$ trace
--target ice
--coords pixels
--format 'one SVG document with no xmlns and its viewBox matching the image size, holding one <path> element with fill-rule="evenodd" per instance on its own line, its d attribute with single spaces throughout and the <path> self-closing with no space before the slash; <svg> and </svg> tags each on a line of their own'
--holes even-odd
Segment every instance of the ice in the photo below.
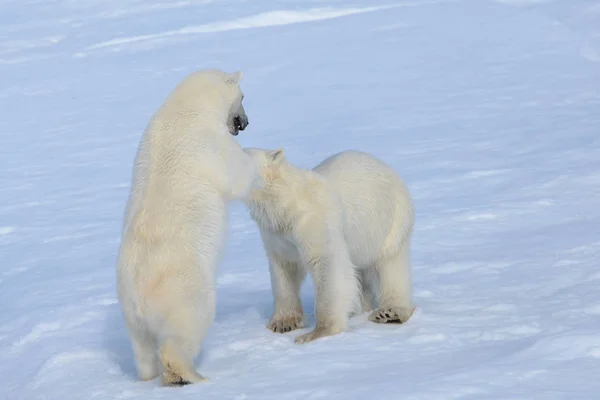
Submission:
<svg viewBox="0 0 600 400">
<path fill-rule="evenodd" d="M 0 375 L 1 400 L 126 399 L 382 399 L 595 399 L 600 391 L 600 53 L 600 0 L 470 0 L 436 1 L 279 0 L 268 2 L 234 0 L 174 1 L 116 0 L 68 1 L 0 0 Z M 189 72 L 206 66 L 244 72 L 243 88 L 250 126 L 236 138 L 246 147 L 285 148 L 289 160 L 308 168 L 337 151 L 354 148 L 370 152 L 392 165 L 407 180 L 417 212 L 413 249 L 415 299 L 418 309 L 406 325 L 381 326 L 368 321 L 366 314 L 353 317 L 349 332 L 297 346 L 293 339 L 314 325 L 312 287 L 308 281 L 301 294 L 306 313 L 305 330 L 281 335 L 265 329 L 273 307 L 267 263 L 256 227 L 240 203 L 232 206 L 226 252 L 219 272 L 217 315 L 196 366 L 211 382 L 178 388 L 162 388 L 157 381 L 139 382 L 115 292 L 115 261 L 134 154 L 147 121 L 172 88 Z"/>
</svg>

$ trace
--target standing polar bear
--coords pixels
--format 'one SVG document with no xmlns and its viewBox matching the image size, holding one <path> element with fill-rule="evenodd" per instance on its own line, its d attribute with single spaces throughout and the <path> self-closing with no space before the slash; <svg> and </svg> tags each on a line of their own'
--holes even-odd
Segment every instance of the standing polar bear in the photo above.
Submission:
<svg viewBox="0 0 600 400">
<path fill-rule="evenodd" d="M 138 374 L 142 380 L 150 380 L 160 375 L 163 386 L 183 385 L 202 381 L 206 379 L 195 371 L 194 362 L 215 313 L 215 275 L 227 229 L 226 206 L 229 201 L 245 197 L 253 185 L 260 184 L 260 177 L 254 162 L 233 138 L 249 124 L 242 103 L 243 95 L 238 85 L 243 75 L 239 72 L 230 74 L 217 70 L 200 70 L 186 77 L 173 91 L 154 115 L 145 130 L 136 156 L 131 190 L 125 213 L 121 244 L 117 262 L 117 291 L 134 352 Z"/>
<path fill-rule="evenodd" d="M 313 331 L 295 338 L 297 343 L 303 343 L 342 332 L 347 328 L 348 317 L 360 307 L 364 312 L 373 310 L 376 295 L 380 306 L 368 317 L 375 322 L 406 322 L 413 313 L 410 252 L 410 242 L 414 221 L 414 211 L 407 187 L 396 173 L 381 161 L 366 153 L 355 151 L 347 151 L 333 155 L 311 170 L 300 169 L 287 162 L 283 150 L 270 150 L 247 148 L 246 152 L 252 156 L 261 171 L 263 186 L 252 191 L 245 202 L 258 225 L 268 258 L 274 299 L 274 312 L 267 327 L 275 332 L 287 332 L 303 327 L 303 313 L 299 292 L 307 270 L 311 274 L 316 292 L 316 326 Z"/>
</svg>

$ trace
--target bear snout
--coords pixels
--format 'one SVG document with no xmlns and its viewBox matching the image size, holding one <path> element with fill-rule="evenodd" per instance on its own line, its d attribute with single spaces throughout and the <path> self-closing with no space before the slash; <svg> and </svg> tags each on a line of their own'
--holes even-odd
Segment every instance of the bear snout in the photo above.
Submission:
<svg viewBox="0 0 600 400">
<path fill-rule="evenodd" d="M 248 126 L 249 122 L 247 117 L 243 116 L 238 116 L 234 117 L 234 124 L 235 128 L 239 131 L 243 131 Z"/>
</svg>

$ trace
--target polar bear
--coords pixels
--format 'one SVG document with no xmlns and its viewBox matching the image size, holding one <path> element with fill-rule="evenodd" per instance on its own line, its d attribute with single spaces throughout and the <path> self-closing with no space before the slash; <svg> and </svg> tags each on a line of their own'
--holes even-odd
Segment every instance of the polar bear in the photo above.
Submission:
<svg viewBox="0 0 600 400">
<path fill-rule="evenodd" d="M 329 157 L 311 170 L 301 169 L 288 162 L 283 149 L 273 150 L 244 148 L 257 164 L 263 179 L 263 186 L 252 190 L 245 203 L 259 228 L 269 262 L 271 281 L 274 298 L 274 312 L 267 327 L 275 332 L 287 332 L 303 327 L 303 313 L 299 292 L 307 270 L 311 275 L 316 292 L 316 326 L 313 331 L 296 338 L 296 343 L 303 343 L 342 332 L 347 328 L 348 317 L 360 309 L 364 312 L 373 311 L 375 299 L 380 303 L 368 319 L 380 323 L 394 322 L 405 323 L 413 314 L 410 250 L 410 243 L 414 222 L 413 205 L 406 185 L 390 167 L 367 153 L 356 151 L 345 151 Z"/>
<path fill-rule="evenodd" d="M 200 70 L 189 75 L 179 83 L 152 117 L 143 134 L 134 163 L 132 184 L 125 213 L 117 264 L 117 287 L 118 297 L 132 344 L 139 378 L 148 381 L 160 375 L 162 384 L 168 386 L 200 382 L 207 379 L 195 371 L 194 362 L 215 313 L 215 276 L 227 228 L 227 202 L 244 198 L 255 184 L 260 186 L 260 176 L 255 164 L 233 137 L 246 128 L 248 121 L 242 102 L 243 96 L 239 86 L 242 72 L 228 73 L 218 70 Z"/>
</svg>

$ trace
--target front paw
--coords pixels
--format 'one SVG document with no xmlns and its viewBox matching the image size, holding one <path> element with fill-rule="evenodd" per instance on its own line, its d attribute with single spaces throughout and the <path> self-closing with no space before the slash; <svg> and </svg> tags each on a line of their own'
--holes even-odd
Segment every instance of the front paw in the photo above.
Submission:
<svg viewBox="0 0 600 400">
<path fill-rule="evenodd" d="M 340 333 L 344 331 L 344 328 L 322 327 L 317 326 L 313 331 L 299 336 L 295 340 L 295 344 L 302 344 L 310 342 L 323 337 L 332 336 Z"/>
<path fill-rule="evenodd" d="M 276 333 L 286 333 L 295 330 L 303 328 L 303 314 L 294 313 L 292 314 L 283 315 L 277 316 L 273 316 L 266 327 Z"/>
</svg>

